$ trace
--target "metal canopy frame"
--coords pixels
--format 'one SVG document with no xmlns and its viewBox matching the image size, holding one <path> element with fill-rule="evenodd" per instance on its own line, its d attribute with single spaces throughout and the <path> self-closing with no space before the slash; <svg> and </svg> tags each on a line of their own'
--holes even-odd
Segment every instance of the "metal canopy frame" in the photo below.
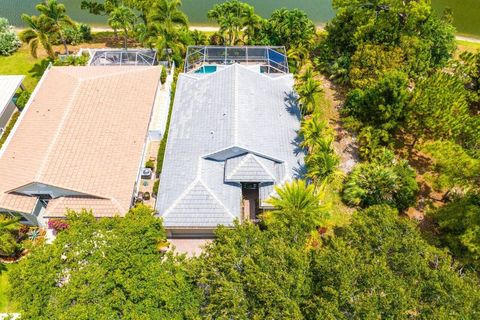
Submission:
<svg viewBox="0 0 480 320">
<path fill-rule="evenodd" d="M 90 66 L 106 66 L 113 65 L 117 66 L 128 65 L 151 66 L 156 64 L 156 51 L 152 50 L 148 50 L 144 49 L 138 50 L 132 49 L 134 50 L 95 50 L 89 63 Z"/>
<path fill-rule="evenodd" d="M 194 72 L 204 65 L 212 64 L 213 65 L 228 65 L 236 63 L 251 65 L 260 65 L 263 73 L 289 73 L 288 62 L 285 47 L 281 46 L 188 46 L 187 51 L 184 68 L 185 73 Z"/>
</svg>

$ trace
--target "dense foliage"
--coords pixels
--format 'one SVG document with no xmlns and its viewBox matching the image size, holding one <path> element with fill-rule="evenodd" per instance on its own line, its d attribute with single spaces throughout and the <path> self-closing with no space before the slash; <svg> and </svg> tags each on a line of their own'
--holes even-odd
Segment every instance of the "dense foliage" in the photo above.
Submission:
<svg viewBox="0 0 480 320">
<path fill-rule="evenodd" d="M 414 204 L 419 187 L 415 179 L 415 171 L 409 166 L 407 161 L 403 160 L 397 161 L 393 157 L 388 151 L 383 157 L 368 163 L 363 163 L 356 166 L 346 179 L 343 191 L 343 198 L 348 204 L 366 207 L 373 205 L 386 204 L 399 209 L 404 210 Z"/>
<path fill-rule="evenodd" d="M 334 319 L 407 318 L 414 315 L 423 318 L 478 318 L 480 298 L 474 277 L 462 273 L 448 255 L 426 243 L 411 223 L 398 217 L 396 211 L 386 206 L 376 206 L 355 214 L 350 226 L 336 231 L 335 237 L 324 238 L 322 247 L 306 250 L 302 241 L 295 241 L 287 229 L 267 227 L 264 231 L 250 224 L 238 225 L 232 230 L 222 228 L 217 231 L 217 239 L 207 249 L 197 262 L 198 272 L 196 278 L 203 292 L 202 315 L 208 319 L 279 319 Z"/>
<path fill-rule="evenodd" d="M 9 24 L 7 19 L 0 17 L 0 56 L 6 56 L 11 54 L 17 50 L 20 47 L 21 43 L 19 39 L 15 33 L 13 29 Z"/>
<path fill-rule="evenodd" d="M 22 319 L 97 319 L 118 318 L 137 319 L 141 318 L 160 319 L 181 319 L 195 314 L 197 306 L 196 292 L 189 280 L 188 271 L 188 263 L 177 257 L 160 253 L 166 237 L 160 219 L 153 217 L 153 211 L 147 207 L 140 206 L 131 210 L 124 218 L 116 218 L 96 220 L 90 213 L 71 213 L 68 217 L 69 227 L 59 233 L 54 243 L 50 245 L 45 244 L 37 247 L 27 259 L 22 260 L 10 275 L 13 298 L 22 310 Z"/>
<path fill-rule="evenodd" d="M 16 253 L 19 246 L 18 243 L 18 235 L 19 225 L 18 220 L 12 218 L 7 217 L 6 213 L 0 213 L 0 256 L 10 256 Z"/>
<path fill-rule="evenodd" d="M 446 246 L 455 256 L 468 265 L 474 267 L 477 271 L 480 270 L 480 194 L 473 192 L 461 197 L 458 197 L 443 207 L 433 211 L 431 215 L 438 225 L 439 237 L 441 244 Z"/>
<path fill-rule="evenodd" d="M 447 254 L 427 244 L 422 238 L 412 223 L 397 216 L 397 212 L 385 206 L 374 206 L 355 214 L 350 225 L 342 230 L 337 230 L 337 236 L 327 239 L 323 248 L 313 255 L 311 268 L 312 298 L 307 301 L 304 309 L 308 319 L 363 319 L 406 318 L 417 317 L 425 319 L 473 318 L 479 317 L 479 301 L 478 284 L 474 277 L 463 274 L 461 270 Z"/>
<path fill-rule="evenodd" d="M 326 29 L 328 33 L 326 40 L 323 46 L 324 52 L 321 67 L 343 82 L 361 86 L 365 81 L 357 82 L 359 75 L 367 81 L 375 79 L 385 71 L 393 69 L 399 69 L 411 75 L 423 74 L 433 68 L 445 65 L 455 48 L 453 28 L 447 19 L 439 19 L 433 11 L 428 0 L 410 1 L 402 1 L 390 0 L 384 1 L 352 0 L 337 0 L 332 3 L 337 12 L 334 19 L 328 23 Z"/>
</svg>

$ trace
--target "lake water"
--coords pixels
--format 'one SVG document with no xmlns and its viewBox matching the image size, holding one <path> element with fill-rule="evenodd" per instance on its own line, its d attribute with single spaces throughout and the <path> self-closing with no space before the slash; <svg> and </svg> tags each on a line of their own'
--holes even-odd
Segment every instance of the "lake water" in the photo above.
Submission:
<svg viewBox="0 0 480 320">
<path fill-rule="evenodd" d="M 274 9 L 283 7 L 292 8 L 296 7 L 307 12 L 312 20 L 319 24 L 323 24 L 333 17 L 334 12 L 331 6 L 331 0 L 245 0 L 255 7 L 257 13 L 267 18 Z M 440 13 L 445 7 L 449 7 L 454 10 L 455 24 L 459 33 L 480 36 L 480 0 L 433 0 L 433 6 Z M 17 26 L 22 26 L 22 22 L 19 16 L 23 13 L 35 14 L 35 5 L 40 0 L 0 0 L 0 16 L 8 18 L 11 23 Z M 183 0 L 183 9 L 189 17 L 191 24 L 196 25 L 205 25 L 210 24 L 206 17 L 206 12 L 216 3 L 223 2 L 220 0 Z M 92 15 L 80 9 L 80 0 L 61 0 L 67 7 L 68 12 L 71 17 L 76 20 L 94 25 L 101 26 L 106 24 L 106 18 Z"/>
</svg>

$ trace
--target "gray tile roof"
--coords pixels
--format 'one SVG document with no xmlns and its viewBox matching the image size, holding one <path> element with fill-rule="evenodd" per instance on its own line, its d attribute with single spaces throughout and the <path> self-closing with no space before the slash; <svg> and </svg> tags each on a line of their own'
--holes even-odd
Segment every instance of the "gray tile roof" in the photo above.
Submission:
<svg viewBox="0 0 480 320">
<path fill-rule="evenodd" d="M 269 169 L 260 162 L 259 157 L 251 153 L 247 153 L 247 154 L 240 156 L 232 158 L 226 160 L 225 169 L 225 182 L 235 182 L 239 183 L 244 182 L 275 182 L 275 176 L 271 173 L 270 173 Z M 265 159 L 271 163 L 268 167 L 275 168 L 273 161 Z"/>
<path fill-rule="evenodd" d="M 235 218 L 241 219 L 241 186 L 238 181 L 272 182 L 281 184 L 302 174 L 304 165 L 303 154 L 297 146 L 297 131 L 299 127 L 299 112 L 294 100 L 292 75 L 272 76 L 266 75 L 245 66 L 234 64 L 210 74 L 181 74 L 178 80 L 176 93 L 156 208 L 167 228 L 184 227 L 214 227 L 219 224 L 230 225 Z M 259 192 L 266 197 L 274 191 L 272 183 Z"/>
</svg>

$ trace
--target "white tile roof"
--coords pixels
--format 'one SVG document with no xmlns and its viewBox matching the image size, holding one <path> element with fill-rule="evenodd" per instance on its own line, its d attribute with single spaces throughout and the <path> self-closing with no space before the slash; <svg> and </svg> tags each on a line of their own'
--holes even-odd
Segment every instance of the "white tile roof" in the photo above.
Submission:
<svg viewBox="0 0 480 320">
<path fill-rule="evenodd" d="M 235 179 L 256 179 L 251 175 L 258 175 L 256 183 L 263 179 L 273 179 L 278 184 L 302 174 L 304 168 L 303 154 L 297 146 L 297 132 L 299 128 L 299 112 L 293 91 L 293 76 L 289 74 L 278 76 L 265 75 L 241 65 L 233 64 L 210 74 L 181 74 L 178 80 L 167 146 L 157 202 L 157 210 L 164 219 L 165 226 L 169 228 L 182 227 L 214 227 L 219 224 L 231 224 L 235 218 L 240 219 L 241 187 L 239 183 L 225 181 L 226 175 L 233 174 L 232 165 L 239 164 L 244 158 L 235 159 L 235 157 L 250 154 L 234 174 Z M 204 188 L 195 188 L 195 199 L 187 197 L 193 184 L 201 181 Z M 204 209 L 217 201 L 222 205 L 211 212 Z M 180 203 L 183 211 L 176 210 Z M 188 214 L 184 214 L 184 208 L 188 208 Z"/>
</svg>

